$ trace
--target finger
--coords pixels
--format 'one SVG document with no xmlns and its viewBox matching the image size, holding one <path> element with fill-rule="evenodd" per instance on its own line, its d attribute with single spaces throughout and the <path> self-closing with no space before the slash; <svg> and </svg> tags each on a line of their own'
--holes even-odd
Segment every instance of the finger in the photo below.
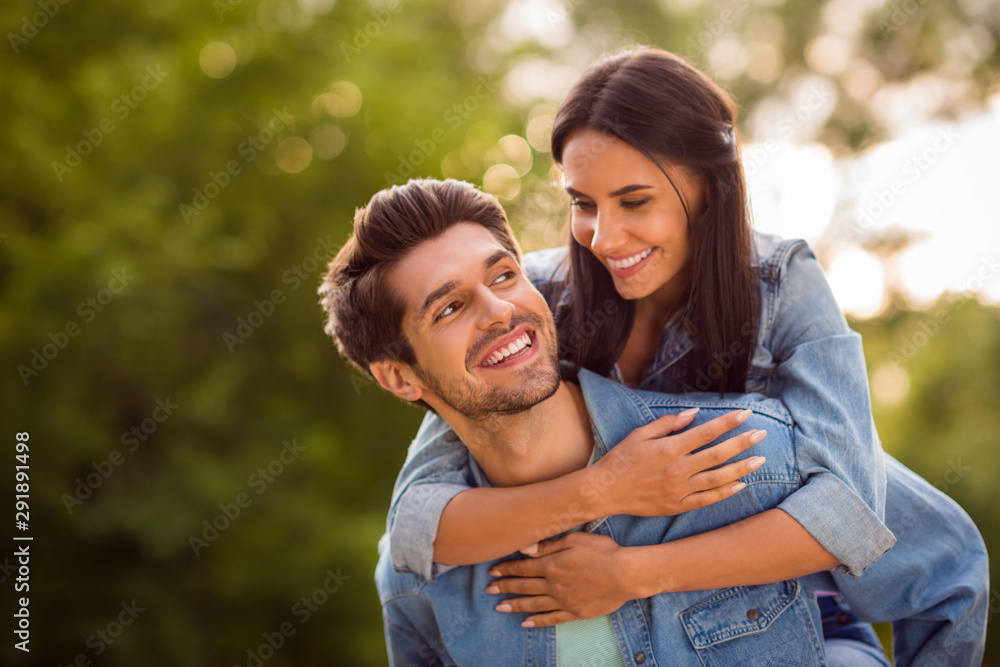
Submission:
<svg viewBox="0 0 1000 667">
<path fill-rule="evenodd" d="M 563 606 L 552 597 L 545 595 L 525 597 L 506 600 L 495 607 L 495 610 L 504 613 L 513 613 L 524 612 L 533 613 L 559 611 L 563 610 Z"/>
<path fill-rule="evenodd" d="M 632 433 L 645 439 L 654 439 L 666 437 L 672 433 L 680 430 L 689 425 L 700 408 L 692 408 L 679 413 L 665 415 L 649 423 L 635 429 Z"/>
<path fill-rule="evenodd" d="M 545 595 L 549 594 L 549 585 L 547 580 L 543 578 L 527 578 L 515 577 L 511 578 L 500 579 L 492 582 L 484 591 L 488 594 L 505 594 L 528 595 Z"/>
<path fill-rule="evenodd" d="M 693 476 L 690 481 L 695 492 L 709 491 L 718 488 L 728 488 L 742 477 L 760 468 L 767 460 L 763 457 L 751 457 L 751 458 L 738 461 L 719 468 L 699 473 Z"/>
<path fill-rule="evenodd" d="M 751 410 L 746 409 L 731 412 L 716 418 L 683 433 L 670 437 L 671 441 L 678 447 L 678 453 L 688 453 L 714 441 L 727 432 L 737 427 L 753 414 Z"/>
<path fill-rule="evenodd" d="M 570 612 L 561 610 L 532 616 L 527 619 L 522 623 L 522 627 L 546 627 L 558 624 L 582 619 Z"/>
<path fill-rule="evenodd" d="M 681 501 L 682 511 L 688 511 L 710 505 L 730 497 L 741 491 L 746 487 L 745 483 L 737 481 L 725 484 L 708 490 L 695 493 L 688 495 Z"/>
<path fill-rule="evenodd" d="M 542 573 L 543 563 L 530 559 L 520 559 L 507 561 L 498 564 L 489 570 L 489 574 L 494 577 L 539 577 Z"/>
<path fill-rule="evenodd" d="M 704 449 L 692 455 L 689 461 L 693 471 L 705 471 L 733 458 L 763 440 L 768 432 L 761 430 L 752 430 L 730 438 L 718 444 Z M 723 482 L 710 485 L 717 486 Z M 740 476 L 750 470 L 746 470 Z M 747 458 L 746 463 L 751 460 Z"/>
<path fill-rule="evenodd" d="M 559 537 L 543 540 L 520 550 L 524 554 L 536 558 L 561 551 L 567 548 L 567 534 Z"/>
</svg>

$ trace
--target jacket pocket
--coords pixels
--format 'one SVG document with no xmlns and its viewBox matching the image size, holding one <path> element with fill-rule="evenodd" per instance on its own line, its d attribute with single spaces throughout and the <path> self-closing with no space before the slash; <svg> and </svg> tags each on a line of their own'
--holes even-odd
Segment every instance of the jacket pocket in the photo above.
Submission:
<svg viewBox="0 0 1000 667">
<path fill-rule="evenodd" d="M 799 583 L 795 579 L 768 585 L 735 587 L 723 590 L 681 613 L 680 618 L 688 638 L 705 667 L 729 667 L 733 665 L 790 666 L 826 666 L 825 654 Z"/>
</svg>

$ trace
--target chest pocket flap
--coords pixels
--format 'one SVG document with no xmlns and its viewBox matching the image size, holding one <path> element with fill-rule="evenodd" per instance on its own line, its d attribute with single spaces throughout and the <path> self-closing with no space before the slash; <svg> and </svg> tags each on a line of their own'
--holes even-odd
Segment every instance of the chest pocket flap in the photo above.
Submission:
<svg viewBox="0 0 1000 667">
<path fill-rule="evenodd" d="M 693 646 L 697 649 L 705 648 L 735 638 L 765 631 L 787 609 L 795 602 L 801 588 L 797 581 L 791 580 L 768 585 L 735 587 L 724 590 L 682 612 L 680 616 L 686 632 Z"/>
</svg>

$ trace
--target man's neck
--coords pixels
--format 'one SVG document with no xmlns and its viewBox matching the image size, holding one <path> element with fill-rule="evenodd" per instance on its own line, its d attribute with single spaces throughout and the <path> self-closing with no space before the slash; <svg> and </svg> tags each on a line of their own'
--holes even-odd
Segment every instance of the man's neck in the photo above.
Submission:
<svg viewBox="0 0 1000 667">
<path fill-rule="evenodd" d="M 568 382 L 562 382 L 556 392 L 548 399 L 521 413 L 513 415 L 494 415 L 481 420 L 462 418 L 448 419 L 456 432 L 466 445 L 493 486 L 517 486 L 555 478 L 585 467 L 589 462 L 593 452 L 593 437 L 589 416 L 580 387 Z"/>
</svg>

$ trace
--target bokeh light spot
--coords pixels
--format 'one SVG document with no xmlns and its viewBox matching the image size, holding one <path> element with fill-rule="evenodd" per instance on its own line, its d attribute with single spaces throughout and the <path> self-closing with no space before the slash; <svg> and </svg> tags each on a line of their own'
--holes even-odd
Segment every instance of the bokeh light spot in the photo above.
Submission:
<svg viewBox="0 0 1000 667">
<path fill-rule="evenodd" d="M 225 42 L 217 41 L 205 45 L 199 55 L 199 64 L 203 72 L 210 77 L 217 79 L 225 78 L 234 70 L 237 63 L 237 56 L 232 46 Z"/>
<path fill-rule="evenodd" d="M 326 159 L 332 159 L 338 156 L 343 150 L 346 145 L 347 138 L 342 129 L 338 126 L 331 124 L 321 124 L 314 129 L 310 135 L 309 144 L 316 155 L 321 158 Z"/>
<path fill-rule="evenodd" d="M 309 143 L 296 135 L 282 139 L 278 146 L 276 158 L 277 165 L 282 171 L 292 174 L 301 172 L 310 165 L 313 153 Z"/>
</svg>

